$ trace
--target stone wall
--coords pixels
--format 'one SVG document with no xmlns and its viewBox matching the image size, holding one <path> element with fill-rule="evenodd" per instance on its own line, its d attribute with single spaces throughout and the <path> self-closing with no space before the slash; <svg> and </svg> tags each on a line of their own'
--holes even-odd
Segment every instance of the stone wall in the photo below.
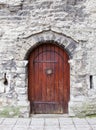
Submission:
<svg viewBox="0 0 96 130">
<path fill-rule="evenodd" d="M 10 117 L 15 116 L 24 117 L 28 117 L 29 113 L 30 107 L 27 96 L 28 96 L 27 92 L 28 86 L 27 79 L 28 81 L 27 73 L 28 55 L 32 48 L 39 44 L 40 42 L 49 41 L 56 41 L 59 45 L 63 45 L 65 50 L 68 51 L 70 59 L 69 61 L 70 65 L 70 94 L 69 111 L 69 115 L 72 116 L 79 115 L 77 116 L 85 115 L 96 114 L 96 59 L 96 44 L 95 46 L 96 38 L 96 1 L 94 0 L 88 1 L 90 0 L 30 0 L 0 0 L 0 115 Z"/>
</svg>

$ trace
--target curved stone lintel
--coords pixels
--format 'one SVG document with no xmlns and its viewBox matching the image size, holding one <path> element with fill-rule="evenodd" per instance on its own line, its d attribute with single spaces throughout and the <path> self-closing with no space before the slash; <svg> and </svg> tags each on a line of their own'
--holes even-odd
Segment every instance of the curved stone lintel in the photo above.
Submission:
<svg viewBox="0 0 96 130">
<path fill-rule="evenodd" d="M 30 34 L 30 35 L 25 37 L 25 36 L 21 38 L 19 38 L 19 40 L 18 44 L 20 44 L 23 46 L 18 50 L 22 53 L 20 53 L 20 58 L 22 58 L 18 60 L 24 60 L 24 59 L 26 60 L 28 58 L 29 54 L 32 50 L 33 49 L 39 45 L 42 44 L 49 42 L 50 43 L 54 43 L 60 46 L 64 49 L 65 49 L 68 54 L 70 58 L 71 59 L 76 48 L 78 44 L 78 42 L 77 42 L 73 39 L 71 37 L 67 36 L 66 35 L 62 33 L 49 30 L 45 31 L 42 31 L 38 32 L 35 34 Z"/>
</svg>

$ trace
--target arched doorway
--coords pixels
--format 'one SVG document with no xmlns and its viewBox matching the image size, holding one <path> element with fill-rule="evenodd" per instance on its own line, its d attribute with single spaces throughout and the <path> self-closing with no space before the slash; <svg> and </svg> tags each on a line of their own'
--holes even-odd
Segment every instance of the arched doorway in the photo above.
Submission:
<svg viewBox="0 0 96 130">
<path fill-rule="evenodd" d="M 38 46 L 31 52 L 29 56 L 28 75 L 28 98 L 30 102 L 30 113 L 42 114 L 67 113 L 68 111 L 68 103 L 70 96 L 70 67 L 68 62 L 69 58 L 65 50 L 55 44 L 45 43 L 47 44 L 42 44 Z"/>
</svg>

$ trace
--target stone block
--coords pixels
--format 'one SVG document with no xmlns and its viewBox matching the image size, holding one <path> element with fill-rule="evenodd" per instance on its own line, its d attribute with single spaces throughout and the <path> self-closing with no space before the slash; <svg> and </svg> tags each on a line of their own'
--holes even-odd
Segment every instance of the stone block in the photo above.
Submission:
<svg viewBox="0 0 96 130">
<path fill-rule="evenodd" d="M 4 79 L 0 80 L 0 93 L 5 93 L 5 89 L 4 80 L 2 80 Z"/>
<path fill-rule="evenodd" d="M 25 67 L 28 63 L 27 59 L 25 62 L 25 60 L 23 61 L 16 61 L 16 66 L 21 68 Z"/>
<path fill-rule="evenodd" d="M 25 74 L 26 72 L 24 67 L 18 67 L 17 69 L 17 73 L 21 74 Z"/>
<path fill-rule="evenodd" d="M 19 94 L 23 95 L 27 93 L 27 88 L 25 87 L 15 87 L 15 90 L 17 94 Z"/>
<path fill-rule="evenodd" d="M 94 75 L 93 78 L 93 88 L 96 89 L 96 75 Z"/>
<path fill-rule="evenodd" d="M 29 102 L 25 100 L 26 101 L 18 101 L 17 104 L 18 106 L 23 107 L 29 107 Z"/>
<path fill-rule="evenodd" d="M 18 95 L 17 100 L 22 101 L 28 100 L 28 99 L 27 95 Z"/>
</svg>

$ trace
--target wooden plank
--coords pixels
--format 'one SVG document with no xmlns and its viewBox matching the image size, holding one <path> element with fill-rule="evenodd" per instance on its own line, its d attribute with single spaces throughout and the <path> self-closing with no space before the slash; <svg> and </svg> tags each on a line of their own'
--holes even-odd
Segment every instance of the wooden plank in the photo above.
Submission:
<svg viewBox="0 0 96 130">
<path fill-rule="evenodd" d="M 61 109 L 61 113 L 63 113 L 64 107 L 64 63 L 63 52 L 61 48 L 58 48 L 59 60 L 59 80 L 58 78 L 59 82 L 59 96 L 60 94 L 59 98 L 61 107 L 60 111 Z"/>
<path fill-rule="evenodd" d="M 42 72 L 43 70 L 43 74 L 41 75 L 43 80 L 42 89 L 42 101 L 46 101 L 47 100 L 46 89 L 46 79 L 47 81 L 46 76 L 45 70 L 46 68 L 46 63 L 43 62 L 42 64 L 43 64 L 42 68 L 43 66 Z M 42 47 L 43 51 L 43 56 L 42 54 L 43 60 L 46 60 L 46 48 L 47 50 L 46 46 L 46 45 Z"/>
<path fill-rule="evenodd" d="M 64 52 L 64 62 L 65 60 L 64 69 L 64 94 L 65 98 L 64 102 L 65 104 L 65 108 L 64 109 L 65 113 L 68 112 L 68 102 L 70 91 L 69 93 L 70 89 L 69 90 L 70 85 L 69 78 L 70 78 L 69 73 L 69 68 L 68 61 L 68 57 L 66 52 Z"/>
<path fill-rule="evenodd" d="M 54 88 L 55 84 L 54 81 L 55 75 L 54 66 L 55 68 L 55 63 L 53 62 L 54 63 L 50 63 L 50 68 L 52 68 L 53 72 L 50 76 L 50 101 L 53 102 L 54 102 L 55 98 L 55 90 L 54 92 L 55 86 Z M 55 61 L 54 47 L 52 44 L 50 48 L 51 48 L 51 53 L 50 54 L 51 56 L 50 57 L 51 61 Z M 54 112 L 55 107 L 54 109 L 55 105 L 54 104 L 52 105 L 51 103 L 50 110 L 52 112 Z"/>
<path fill-rule="evenodd" d="M 31 54 L 29 58 L 28 71 L 28 98 L 31 102 L 33 100 L 34 94 L 34 90 L 33 85 L 34 81 L 33 83 L 34 79 L 34 69 L 33 62 L 34 54 L 35 53 Z"/>
<path fill-rule="evenodd" d="M 55 74 L 54 78 L 55 86 L 54 85 L 55 89 L 55 101 L 59 103 L 59 84 L 58 80 L 59 76 L 58 74 L 59 70 L 59 58 L 57 54 L 58 53 L 58 49 L 56 45 L 55 48 L 55 59 L 58 61 L 57 65 L 56 63 L 54 68 L 55 70 L 54 76 Z M 57 104 L 55 107 L 55 111 L 57 112 L 59 107 Z"/>
<path fill-rule="evenodd" d="M 50 90 L 51 92 L 50 83 L 50 79 L 51 81 L 50 75 L 48 75 L 46 74 L 47 83 L 46 88 L 47 86 L 46 91 L 47 97 L 47 101 L 50 101 Z M 46 54 L 47 58 L 46 56 L 47 59 L 45 60 L 49 60 L 48 61 L 52 59 L 50 59 L 51 57 L 50 51 L 47 51 Z M 51 67 L 50 62 L 48 63 L 46 63 L 46 69 L 52 68 Z M 51 49 L 50 46 L 51 45 L 47 46 L 47 49 L 50 50 Z"/>
<path fill-rule="evenodd" d="M 37 89 L 38 93 L 37 98 L 38 96 L 37 101 L 43 100 L 42 99 L 42 87 L 43 83 L 42 85 L 43 80 L 42 75 L 43 74 L 42 70 L 43 64 L 42 63 L 38 63 L 38 91 Z M 39 46 L 38 50 L 39 48 L 38 53 L 39 51 L 38 60 L 42 60 L 43 58 L 42 54 L 43 55 L 42 53 L 43 49 L 42 51 L 42 46 Z M 36 63 L 37 63 L 37 62 L 36 61 Z"/>
<path fill-rule="evenodd" d="M 39 94 L 38 98 L 38 101 L 41 101 L 42 100 L 42 96 L 43 92 L 42 94 L 43 82 L 43 76 L 42 78 L 43 72 L 43 63 L 38 63 L 39 71 L 39 75 L 38 73 L 39 77 L 39 82 L 38 87 L 39 85 L 38 91 L 39 89 L 38 93 L 39 91 L 38 96 Z M 43 60 L 43 49 L 41 45 L 39 48 L 39 60 Z M 42 104 L 40 104 L 36 107 L 38 107 L 38 112 L 41 113 L 42 113 Z"/>
<path fill-rule="evenodd" d="M 34 62 L 34 94 L 35 92 L 34 97 L 35 95 L 34 99 L 37 100 L 38 100 L 39 94 L 38 96 L 39 92 L 39 89 L 38 91 L 39 85 L 39 64 Z M 38 47 L 34 53 L 35 57 L 34 61 L 35 60 L 37 60 L 35 59 L 39 60 L 39 55 L 38 57 L 39 49 Z"/>
</svg>

